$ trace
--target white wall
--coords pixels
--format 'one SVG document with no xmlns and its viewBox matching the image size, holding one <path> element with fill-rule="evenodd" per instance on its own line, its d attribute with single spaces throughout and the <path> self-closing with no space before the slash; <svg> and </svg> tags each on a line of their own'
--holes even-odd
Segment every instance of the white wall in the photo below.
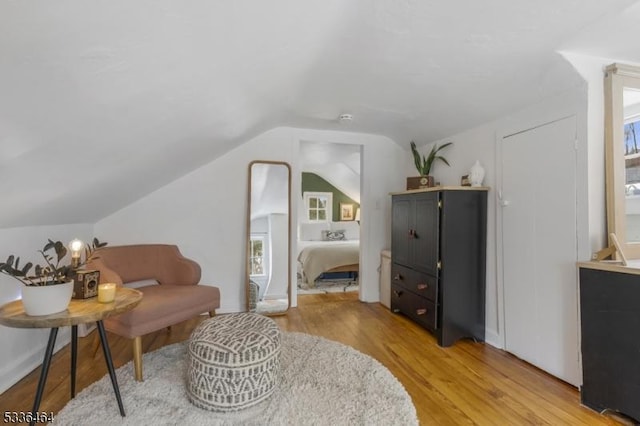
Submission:
<svg viewBox="0 0 640 426">
<path fill-rule="evenodd" d="M 578 167 L 578 186 L 577 190 L 578 206 L 578 255 L 581 260 L 587 260 L 590 255 L 589 242 L 590 238 L 587 191 L 588 174 L 587 169 L 587 121 L 586 86 L 576 88 L 492 122 L 435 142 L 440 145 L 451 140 L 452 145 L 440 152 L 452 166 L 448 167 L 443 163 L 437 163 L 432 170 L 435 180 L 444 185 L 459 185 L 461 176 L 468 173 L 475 160 L 479 160 L 486 172 L 483 185 L 491 188 L 488 194 L 487 253 L 486 308 L 486 339 L 488 343 L 502 348 L 504 339 L 501 323 L 502 313 L 500 272 L 498 263 L 499 247 L 498 242 L 500 213 L 497 209 L 497 194 L 501 173 L 497 144 L 503 136 L 526 130 L 571 115 L 575 115 L 578 123 Z M 417 176 L 411 157 L 406 158 L 406 168 L 412 170 L 406 176 Z M 422 153 L 429 153 L 431 144 L 419 149 Z M 540 165 L 543 174 L 545 165 Z"/>
<path fill-rule="evenodd" d="M 598 58 L 572 54 L 564 52 L 563 56 L 567 59 L 586 82 L 587 86 L 587 124 L 586 128 L 587 136 L 587 195 L 589 202 L 588 209 L 589 217 L 588 221 L 589 245 L 590 252 L 595 252 L 601 249 L 607 244 L 606 221 L 605 174 L 604 110 L 604 67 L 616 61 L 610 59 Z M 585 260 L 589 258 L 583 254 L 581 258 Z"/>
<path fill-rule="evenodd" d="M 49 329 L 23 329 L 0 326 L 0 386 L 0 392 L 3 392 L 43 362 L 43 357 L 49 334 Z M 43 248 L 48 239 L 57 240 L 68 242 L 75 238 L 88 242 L 93 238 L 92 225 L 84 224 L 75 225 L 45 226 L 37 227 L 0 229 L 0 257 L 3 261 L 11 254 L 20 255 L 22 265 L 30 261 L 42 264 L 40 254 L 36 252 Z M 22 284 L 7 275 L 0 274 L 0 305 L 20 298 Z M 56 350 L 68 343 L 70 338 L 69 327 L 60 328 L 57 338 Z"/>
<path fill-rule="evenodd" d="M 300 194 L 300 169 L 298 165 L 298 149 L 301 140 L 310 141 L 358 144 L 363 146 L 363 162 L 362 227 L 368 230 L 362 238 L 361 263 L 361 299 L 368 302 L 377 301 L 379 297 L 378 276 L 379 252 L 390 245 L 390 201 L 389 192 L 403 187 L 402 176 L 397 172 L 404 164 L 406 153 L 395 143 L 386 137 L 354 133 L 286 128 L 276 128 L 258 136 L 205 166 L 140 199 L 131 205 L 96 223 L 95 233 L 113 245 L 135 243 L 176 243 L 184 255 L 197 261 L 202 267 L 202 283 L 219 286 L 221 293 L 221 312 L 236 312 L 244 310 L 246 215 L 248 164 L 253 160 L 287 161 L 292 167 L 292 194 Z M 295 246 L 292 246 L 291 272 L 295 278 Z M 292 196 L 292 211 L 298 211 L 298 197 Z M 291 243 L 295 245 L 294 232 Z M 297 226 L 294 219 L 293 228 Z"/>
</svg>

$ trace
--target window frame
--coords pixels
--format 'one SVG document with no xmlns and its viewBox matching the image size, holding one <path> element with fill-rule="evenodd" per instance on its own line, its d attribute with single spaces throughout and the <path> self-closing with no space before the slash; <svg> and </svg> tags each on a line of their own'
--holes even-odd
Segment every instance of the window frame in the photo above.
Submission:
<svg viewBox="0 0 640 426">
<path fill-rule="evenodd" d="M 316 223 L 331 222 L 333 215 L 333 193 L 329 192 L 312 192 L 308 191 L 303 193 L 303 198 L 305 213 L 305 221 L 311 223 Z M 320 198 L 325 196 L 327 199 L 327 205 L 325 209 L 321 209 L 315 208 L 316 211 L 325 210 L 326 215 L 326 219 L 322 220 L 318 219 L 314 220 L 310 218 L 310 214 L 311 208 L 310 204 L 312 198 Z"/>
<path fill-rule="evenodd" d="M 251 235 L 249 241 L 249 273 L 250 277 L 266 277 L 266 269 L 265 265 L 266 255 L 266 235 Z M 263 272 L 260 274 L 251 273 L 254 271 L 253 264 L 254 266 L 254 259 L 258 257 L 262 259 L 262 263 L 261 261 Z M 259 240 L 262 244 L 262 252 L 261 256 L 254 256 L 254 242 Z"/>
<path fill-rule="evenodd" d="M 626 185 L 625 154 L 624 150 L 617 147 L 624 147 L 624 129 L 625 121 L 623 99 L 624 89 L 629 88 L 640 90 L 640 67 L 614 63 L 606 67 L 604 83 L 605 137 L 605 172 L 607 231 L 608 235 L 614 234 L 626 256 L 633 259 L 640 259 L 640 242 L 627 242 L 626 205 Z M 609 236 L 609 245 L 614 244 Z"/>
</svg>

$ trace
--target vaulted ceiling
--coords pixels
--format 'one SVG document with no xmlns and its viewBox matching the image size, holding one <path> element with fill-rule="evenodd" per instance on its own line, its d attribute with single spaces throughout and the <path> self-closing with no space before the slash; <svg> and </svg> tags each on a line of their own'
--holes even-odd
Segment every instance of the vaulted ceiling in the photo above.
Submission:
<svg viewBox="0 0 640 426">
<path fill-rule="evenodd" d="M 93 222 L 215 158 L 265 130 L 282 125 L 322 129 L 346 129 L 335 119 L 345 111 L 355 116 L 347 130 L 385 135 L 406 146 L 411 139 L 424 144 L 491 120 L 582 82 L 577 74 L 556 51 L 562 49 L 605 56 L 612 48 L 594 34 L 610 35 L 606 28 L 637 24 L 628 16 L 637 10 L 633 0 L 451 0 L 304 0 L 170 1 L 166 0 L 114 1 L 61 0 L 54 2 L 1 1 L 0 5 L 0 180 L 3 188 L 0 227 L 58 223 Z M 615 46 L 615 58 L 624 58 L 627 52 L 640 50 L 629 44 Z M 73 209 L 77 200 L 90 200 L 85 209 Z"/>
</svg>

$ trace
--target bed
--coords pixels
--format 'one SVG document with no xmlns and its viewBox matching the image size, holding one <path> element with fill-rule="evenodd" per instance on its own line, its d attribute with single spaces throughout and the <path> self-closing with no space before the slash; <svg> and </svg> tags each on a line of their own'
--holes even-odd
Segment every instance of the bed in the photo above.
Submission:
<svg viewBox="0 0 640 426">
<path fill-rule="evenodd" d="M 330 274 L 346 272 L 351 279 L 355 279 L 359 271 L 359 225 L 355 222 L 336 222 L 305 224 L 300 224 L 298 244 L 298 271 L 300 278 L 299 287 L 307 289 L 315 287 L 317 279 L 326 277 Z"/>
</svg>

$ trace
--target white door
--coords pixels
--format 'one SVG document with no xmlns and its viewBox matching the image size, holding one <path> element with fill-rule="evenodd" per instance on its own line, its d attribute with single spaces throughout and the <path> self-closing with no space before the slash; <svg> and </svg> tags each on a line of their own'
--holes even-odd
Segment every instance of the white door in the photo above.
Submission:
<svg viewBox="0 0 640 426">
<path fill-rule="evenodd" d="M 577 255 L 576 224 L 576 117 L 570 117 L 503 138 L 501 142 L 502 162 L 502 250 L 505 340 L 506 350 L 556 376 L 577 386 L 580 382 L 578 336 L 578 304 L 576 267 Z"/>
</svg>

